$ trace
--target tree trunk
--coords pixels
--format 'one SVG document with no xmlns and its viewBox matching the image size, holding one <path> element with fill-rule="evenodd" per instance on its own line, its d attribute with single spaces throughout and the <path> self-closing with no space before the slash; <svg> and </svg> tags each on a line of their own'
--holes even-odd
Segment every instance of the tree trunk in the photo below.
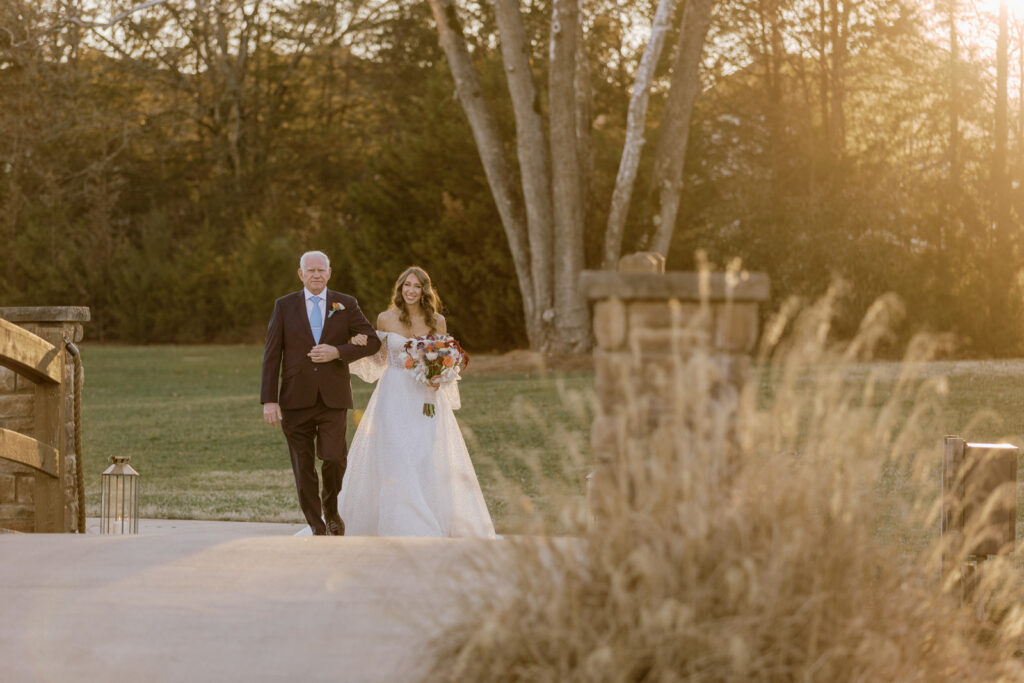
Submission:
<svg viewBox="0 0 1024 683">
<path fill-rule="evenodd" d="M 1024 22 L 1016 22 L 1017 35 L 1018 57 L 1018 105 L 1017 120 L 1015 125 L 1016 133 L 1018 155 L 1024 154 Z M 1024 167 L 1018 162 L 1018 168 Z"/>
<path fill-rule="evenodd" d="M 837 162 L 841 160 L 845 153 L 845 137 L 844 72 L 847 50 L 846 45 L 849 4 L 845 2 L 840 8 L 840 0 L 830 0 L 831 67 L 831 107 L 832 155 Z"/>
<path fill-rule="evenodd" d="M 517 150 L 521 171 L 521 180 L 526 214 L 534 304 L 536 310 L 542 320 L 553 308 L 553 221 L 551 187 L 547 145 L 529 58 L 527 39 L 520 13 L 518 0 L 495 0 L 494 7 L 507 83 L 515 117 Z"/>
<path fill-rule="evenodd" d="M 658 193 L 660 210 L 654 221 L 655 234 L 650 248 L 667 257 L 677 218 L 682 186 L 683 169 L 693 108 L 700 87 L 699 76 L 701 54 L 710 23 L 712 0 L 688 0 L 685 5 L 664 118 L 661 127 L 651 187 Z"/>
<path fill-rule="evenodd" d="M 676 5 L 676 0 L 659 0 L 652 26 L 651 37 L 644 51 L 635 80 L 627 117 L 626 135 L 607 222 L 603 263 L 605 269 L 614 269 L 621 255 L 621 246 L 637 172 L 644 143 L 646 116 L 651 84 L 663 47 Z"/>
<path fill-rule="evenodd" d="M 1008 193 L 1006 168 L 1008 125 L 1008 15 L 1007 0 L 1001 0 L 999 8 L 999 29 L 997 41 L 997 85 L 994 130 L 994 142 L 992 176 L 995 222 L 998 243 L 1008 237 L 1009 229 Z"/>
<path fill-rule="evenodd" d="M 783 35 L 780 0 L 766 0 L 761 4 L 765 11 L 762 15 L 763 36 L 768 93 L 768 103 L 766 114 L 768 132 L 767 150 L 770 175 L 769 181 L 772 197 L 779 197 L 785 184 L 784 171 L 786 167 L 787 146 L 784 140 L 785 127 L 782 115 L 783 109 L 783 82 L 782 69 L 786 51 Z M 779 201 L 769 202 L 767 227 L 769 234 L 764 235 L 768 242 L 778 239 L 778 231 L 784 220 L 782 205 Z"/>
<path fill-rule="evenodd" d="M 960 201 L 961 165 L 959 148 L 960 143 L 959 119 L 960 115 L 959 54 L 959 42 L 957 30 L 957 0 L 950 0 L 950 95 L 949 170 L 949 191 L 947 195 L 947 219 L 944 232 L 940 235 L 940 248 L 945 252 L 949 245 L 951 229 L 955 231 L 959 227 Z"/>
<path fill-rule="evenodd" d="M 238 49 L 239 53 L 235 60 L 231 58 L 229 40 L 225 12 L 217 11 L 215 17 L 215 33 L 216 55 L 213 61 L 217 70 L 219 83 L 227 101 L 226 105 L 225 140 L 227 147 L 227 154 L 233 174 L 236 190 L 240 190 L 247 167 L 244 158 L 244 117 L 242 89 L 245 62 L 242 50 L 247 47 L 243 41 L 239 41 Z"/>
<path fill-rule="evenodd" d="M 1018 182 L 1021 178 L 1021 173 L 1024 168 L 1024 22 L 1016 22 L 1018 53 L 1018 109 L 1016 126 L 1017 156 L 1016 165 Z M 1017 193 L 1014 205 L 1019 221 L 1024 215 L 1024 195 Z"/>
<path fill-rule="evenodd" d="M 574 85 L 577 25 L 579 18 L 577 0 L 554 0 L 550 47 L 549 92 L 550 113 L 549 117 L 552 166 L 552 196 L 558 198 L 554 203 L 555 235 L 554 284 L 555 288 L 554 349 L 565 352 L 583 351 L 589 347 L 590 334 L 588 309 L 579 289 L 579 275 L 583 268 L 583 209 L 581 199 L 580 166 L 577 145 L 576 106 Z"/>
<path fill-rule="evenodd" d="M 831 89 L 830 76 L 829 44 L 827 27 L 828 21 L 828 12 L 825 0 L 818 0 L 818 58 L 820 73 L 820 114 L 824 140 L 824 150 L 830 152 L 833 148 L 833 120 L 829 110 Z"/>
<path fill-rule="evenodd" d="M 456 16 L 454 0 L 429 0 L 462 107 L 468 118 L 510 244 L 523 295 L 531 346 L 542 350 L 575 352 L 588 349 L 591 341 L 588 306 L 579 291 L 579 275 L 583 268 L 589 195 L 586 178 L 593 165 L 590 149 L 590 91 L 578 0 L 552 0 L 548 91 L 547 152 L 544 148 L 543 120 L 529 62 L 529 48 L 518 3 L 514 0 L 492 0 L 515 122 L 523 202 L 518 201 L 512 168 L 504 156 L 503 139 L 485 102 Z M 684 13 L 684 25 L 670 91 L 670 111 L 661 127 L 664 177 L 671 186 L 662 190 L 661 207 L 671 216 L 659 235 L 668 247 L 678 207 L 690 117 L 697 92 L 700 56 L 709 24 L 711 0 L 691 0 Z M 643 74 L 638 76 L 632 116 L 634 140 L 642 140 L 645 103 L 664 34 L 663 20 L 658 22 Z M 624 162 L 624 190 L 632 190 L 636 172 L 635 158 Z M 628 198 L 619 198 L 621 221 L 628 215 Z M 678 0 L 662 0 L 668 14 Z M 621 251 L 621 227 L 616 248 Z M 550 289 L 545 280 L 550 272 Z"/>
<path fill-rule="evenodd" d="M 991 177 L 994 228 L 991 232 L 989 273 L 987 279 L 989 286 L 989 323 L 997 340 L 995 344 L 997 349 L 1007 349 L 1014 341 L 1008 337 L 1005 322 L 1011 317 L 1009 292 L 1013 286 L 1012 243 L 1009 220 L 1009 198 L 1006 168 L 1007 151 L 1008 73 L 1008 13 L 1007 0 L 1001 0 L 999 8 L 999 20 L 997 44 L 997 80 L 994 127 L 994 142 Z"/>
<path fill-rule="evenodd" d="M 523 301 L 527 332 L 531 347 L 540 348 L 544 341 L 537 304 L 534 297 L 534 288 L 530 264 L 530 248 L 524 212 L 513 188 L 513 180 L 505 154 L 501 135 L 494 116 L 483 95 L 455 10 L 453 0 L 429 0 L 437 28 L 441 46 L 445 54 L 455 82 L 457 96 L 469 122 L 488 182 L 510 247 Z"/>
<path fill-rule="evenodd" d="M 583 220 L 585 228 L 590 225 L 593 212 L 593 200 L 591 183 L 595 170 L 592 129 L 592 117 L 593 94 L 582 20 L 577 23 L 575 84 L 576 108 L 576 123 L 578 154 L 580 162 L 581 192 L 581 203 L 583 207 Z"/>
</svg>

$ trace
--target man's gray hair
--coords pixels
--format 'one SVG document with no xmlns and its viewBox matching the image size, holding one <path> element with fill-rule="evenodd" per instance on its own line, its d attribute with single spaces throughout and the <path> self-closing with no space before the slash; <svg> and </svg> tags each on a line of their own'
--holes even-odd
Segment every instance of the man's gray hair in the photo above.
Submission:
<svg viewBox="0 0 1024 683">
<path fill-rule="evenodd" d="M 326 254 L 320 251 L 306 251 L 300 258 L 300 268 L 304 270 L 306 269 L 306 265 L 309 257 L 314 256 L 319 256 L 324 259 L 328 268 L 330 268 L 330 259 Z"/>
</svg>

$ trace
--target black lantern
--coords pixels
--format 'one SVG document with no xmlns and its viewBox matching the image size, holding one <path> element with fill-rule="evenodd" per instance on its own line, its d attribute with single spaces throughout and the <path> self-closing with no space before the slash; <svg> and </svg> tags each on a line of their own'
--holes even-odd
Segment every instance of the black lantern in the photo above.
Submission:
<svg viewBox="0 0 1024 683">
<path fill-rule="evenodd" d="M 122 535 L 138 533 L 138 499 L 139 473 L 131 467 L 128 456 L 111 456 L 112 464 L 102 474 L 102 495 L 100 533 Z"/>
</svg>

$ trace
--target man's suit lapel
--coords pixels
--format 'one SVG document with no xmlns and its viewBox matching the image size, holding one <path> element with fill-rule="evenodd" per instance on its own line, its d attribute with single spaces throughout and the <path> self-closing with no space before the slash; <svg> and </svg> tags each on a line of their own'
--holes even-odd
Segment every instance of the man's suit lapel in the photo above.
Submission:
<svg viewBox="0 0 1024 683">
<path fill-rule="evenodd" d="M 312 331 L 306 306 L 304 291 L 302 290 L 296 293 L 295 299 L 298 313 L 304 324 L 302 328 L 311 343 L 316 344 Z"/>
<path fill-rule="evenodd" d="M 325 334 L 328 326 L 336 323 L 337 313 L 333 315 L 331 313 L 331 306 L 333 303 L 340 302 L 340 295 L 336 292 L 328 289 L 327 294 L 324 327 Z"/>
</svg>

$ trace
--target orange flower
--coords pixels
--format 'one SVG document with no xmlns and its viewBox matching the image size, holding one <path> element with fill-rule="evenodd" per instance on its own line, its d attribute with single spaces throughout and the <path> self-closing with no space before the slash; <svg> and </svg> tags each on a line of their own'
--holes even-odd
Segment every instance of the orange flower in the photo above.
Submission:
<svg viewBox="0 0 1024 683">
<path fill-rule="evenodd" d="M 405 368 L 407 369 L 411 369 L 414 365 L 414 360 L 411 358 L 407 358 L 405 362 Z"/>
<path fill-rule="evenodd" d="M 454 360 L 452 356 L 445 356 L 442 361 L 444 366 L 447 367 L 452 367 L 454 364 Z"/>
</svg>

